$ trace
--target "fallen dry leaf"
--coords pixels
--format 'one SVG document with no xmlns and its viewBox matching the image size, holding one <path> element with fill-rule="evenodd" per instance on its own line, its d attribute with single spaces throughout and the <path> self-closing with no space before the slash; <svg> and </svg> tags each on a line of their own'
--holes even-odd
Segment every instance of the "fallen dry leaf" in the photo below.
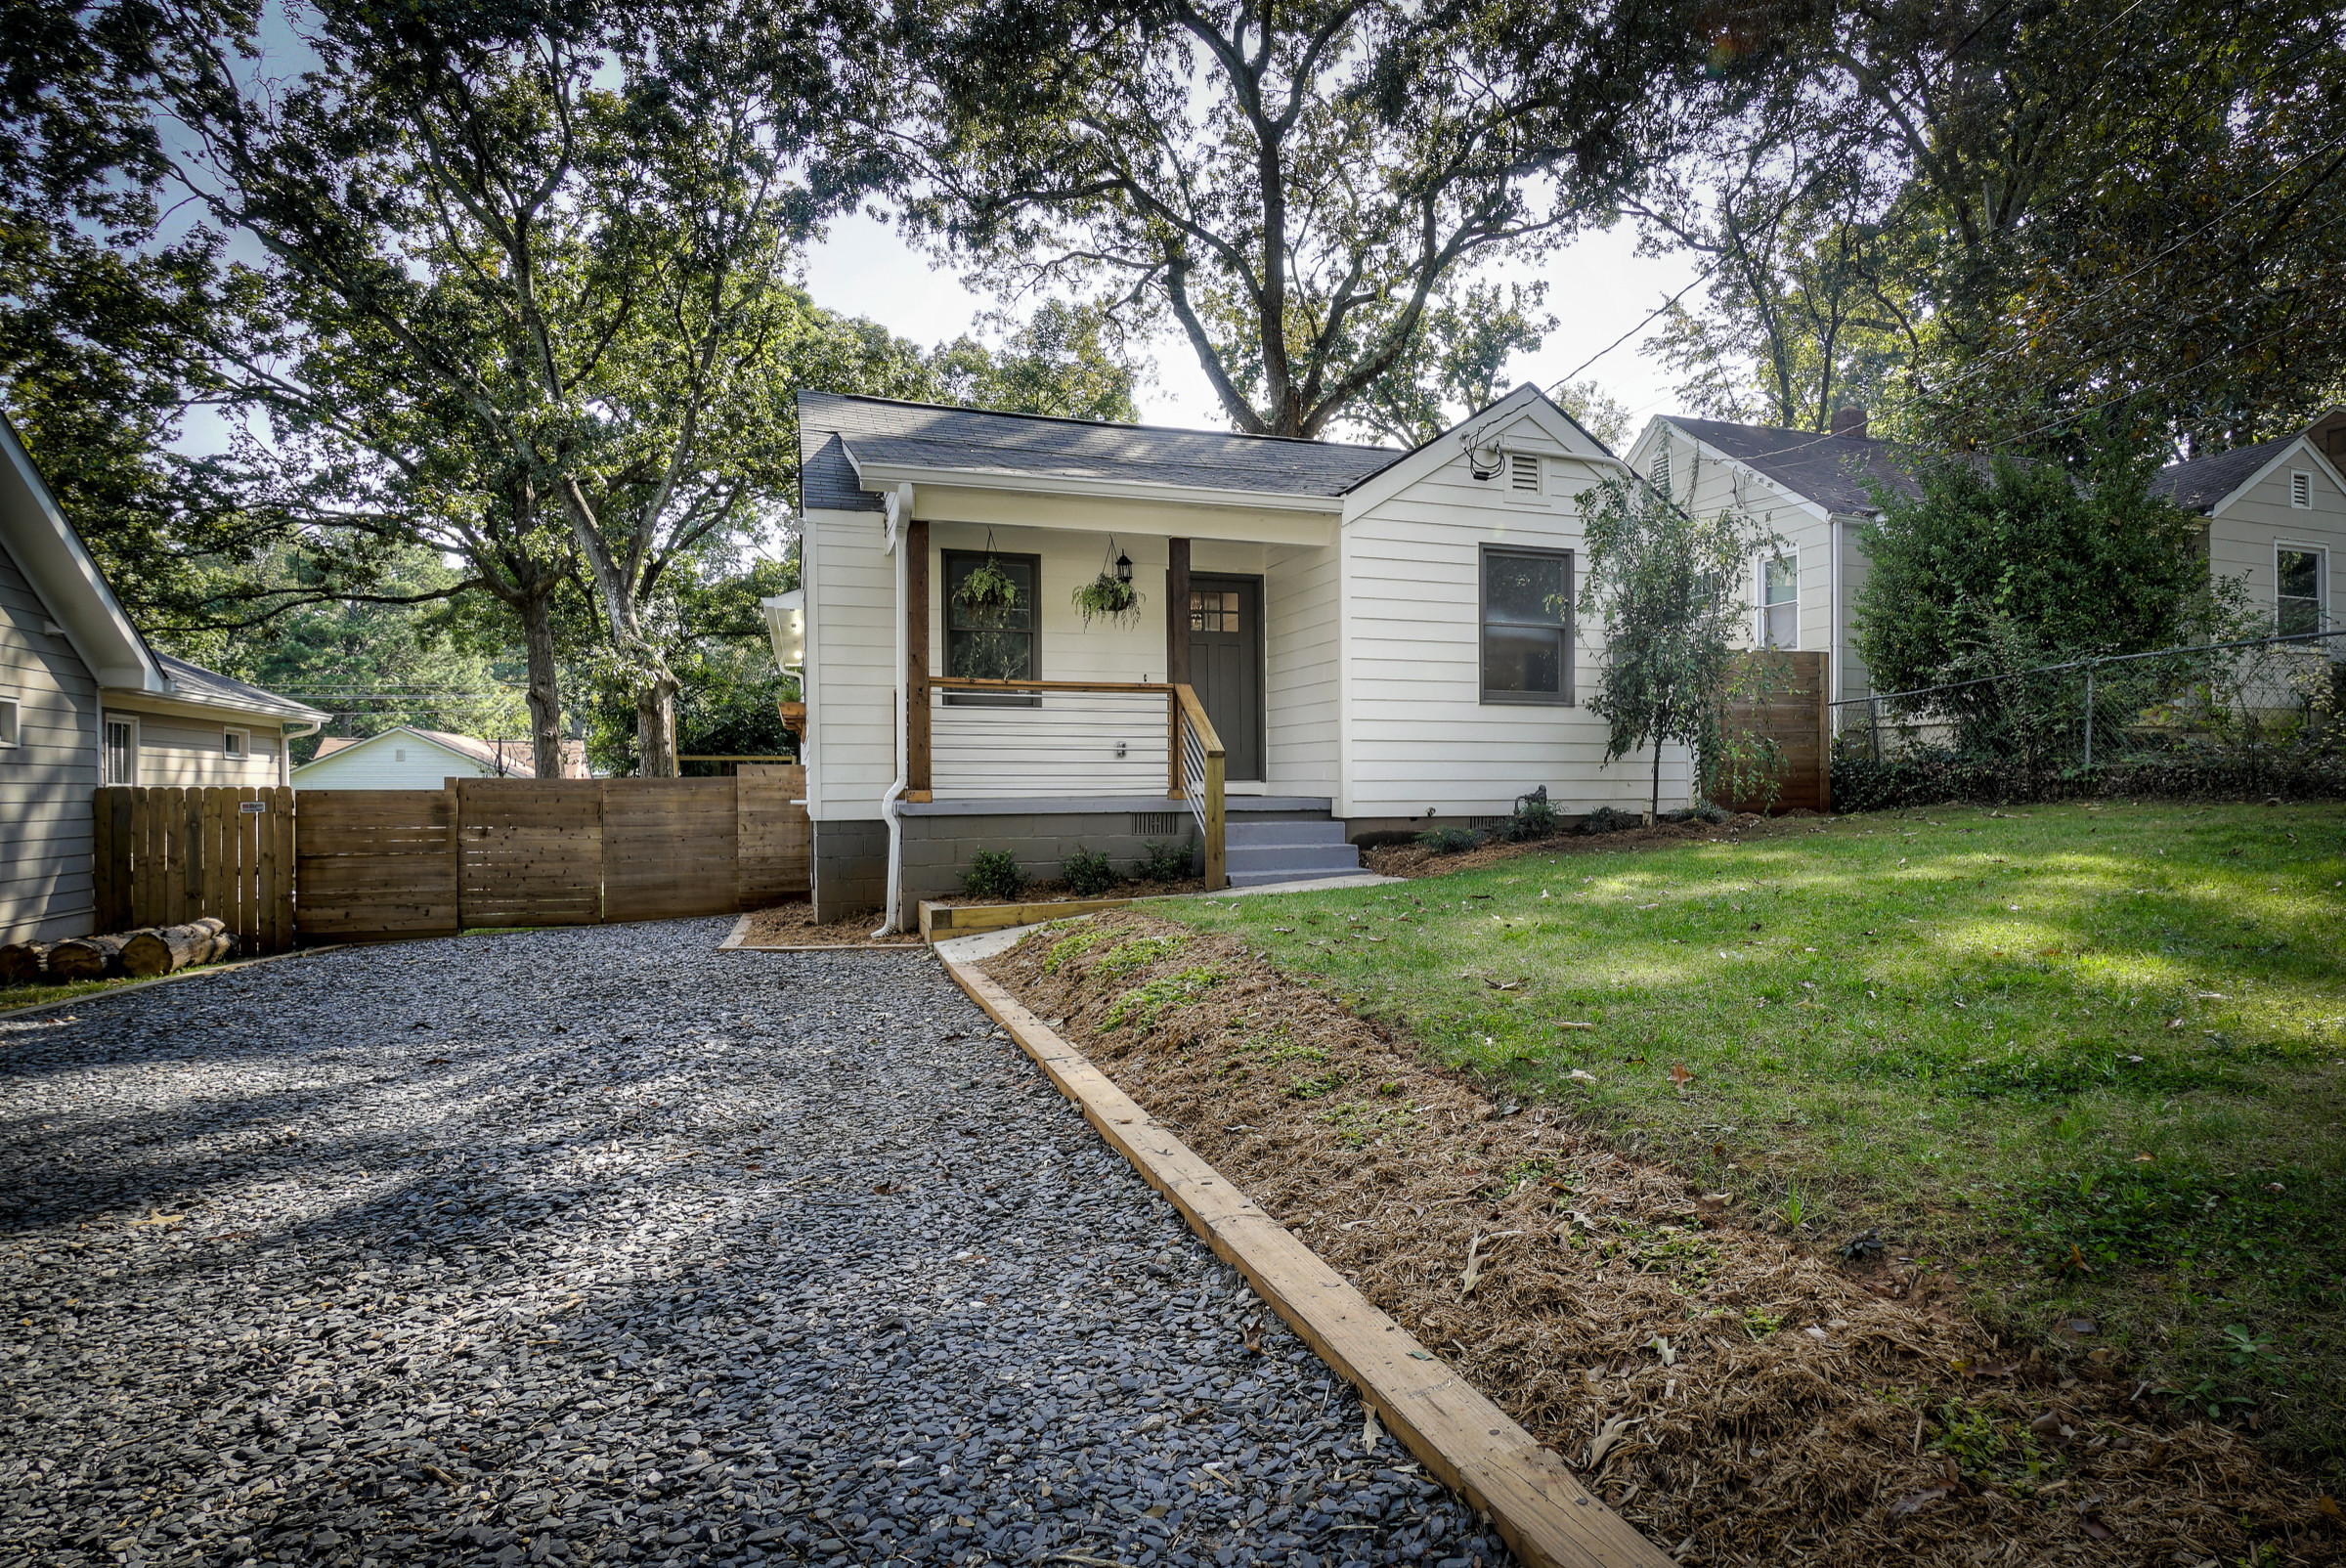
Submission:
<svg viewBox="0 0 2346 1568">
<path fill-rule="evenodd" d="M 1643 1417 L 1617 1416 L 1607 1419 L 1592 1442 L 1586 1467 L 1592 1472 L 1598 1468 L 1607 1453 L 1621 1443 L 1629 1428 L 1642 1422 Z"/>
<path fill-rule="evenodd" d="M 1673 1084 L 1682 1090 L 1685 1085 L 1693 1079 L 1694 1075 L 1681 1062 L 1673 1062 L 1669 1070 L 1669 1075 Z"/>
<path fill-rule="evenodd" d="M 1890 1517 L 1895 1518 L 1907 1516 L 1915 1513 L 1932 1503 L 1945 1498 L 1950 1490 L 1945 1486 L 1933 1486 L 1917 1491 L 1891 1504 L 1887 1511 Z"/>
</svg>

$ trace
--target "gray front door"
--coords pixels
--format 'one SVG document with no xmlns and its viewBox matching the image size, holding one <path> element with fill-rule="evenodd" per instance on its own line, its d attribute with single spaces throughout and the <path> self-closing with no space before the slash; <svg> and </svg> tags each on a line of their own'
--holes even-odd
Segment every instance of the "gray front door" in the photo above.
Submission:
<svg viewBox="0 0 2346 1568">
<path fill-rule="evenodd" d="M 1190 596 L 1192 683 L 1226 751 L 1226 780 L 1260 781 L 1264 778 L 1262 588 L 1260 578 L 1192 575 Z"/>
</svg>

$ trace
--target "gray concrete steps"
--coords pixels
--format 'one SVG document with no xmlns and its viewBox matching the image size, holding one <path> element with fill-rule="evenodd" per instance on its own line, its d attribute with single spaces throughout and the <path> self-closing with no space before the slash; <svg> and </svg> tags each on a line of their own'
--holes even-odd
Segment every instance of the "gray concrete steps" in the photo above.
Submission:
<svg viewBox="0 0 2346 1568">
<path fill-rule="evenodd" d="M 1285 814 L 1270 820 L 1233 813 L 1225 818 L 1226 867 L 1232 886 L 1250 887 L 1358 873 L 1362 868 L 1357 849 L 1345 841 L 1343 824 L 1324 814 L 1316 817 Z"/>
</svg>

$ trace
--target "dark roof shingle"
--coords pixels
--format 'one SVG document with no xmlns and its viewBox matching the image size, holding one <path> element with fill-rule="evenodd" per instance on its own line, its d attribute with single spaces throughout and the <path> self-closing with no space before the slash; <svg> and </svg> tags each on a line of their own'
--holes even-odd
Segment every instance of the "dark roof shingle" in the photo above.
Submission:
<svg viewBox="0 0 2346 1568">
<path fill-rule="evenodd" d="M 1885 441 L 1673 415 L 1666 421 L 1688 435 L 1754 469 L 1789 491 L 1844 515 L 1870 514 L 1878 509 L 1869 484 L 1876 483 L 1906 496 L 1920 494 L 1909 472 L 1909 459 L 1895 447 Z"/>
<path fill-rule="evenodd" d="M 324 719 L 329 716 L 319 710 L 159 651 L 155 656 L 165 675 L 172 680 L 178 695 L 185 700 L 277 714 L 294 719 Z"/>
<path fill-rule="evenodd" d="M 2196 512 L 2209 509 L 2228 497 L 2299 436 L 2293 435 L 2164 466 L 2152 481 L 2151 491 Z"/>
<path fill-rule="evenodd" d="M 1404 455 L 1396 450 L 1273 437 L 1110 423 L 897 402 L 866 397 L 803 391 L 798 394 L 804 504 L 807 509 L 883 510 L 882 498 L 859 487 L 849 454 L 862 462 L 955 469 L 1008 476 L 1139 483 L 1331 498 Z"/>
</svg>

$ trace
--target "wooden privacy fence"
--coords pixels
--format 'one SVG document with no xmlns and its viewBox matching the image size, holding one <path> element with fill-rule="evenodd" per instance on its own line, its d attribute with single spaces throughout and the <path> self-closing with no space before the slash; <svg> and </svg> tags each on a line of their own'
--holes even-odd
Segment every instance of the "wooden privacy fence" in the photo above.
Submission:
<svg viewBox="0 0 2346 1568">
<path fill-rule="evenodd" d="M 94 847 L 99 931 L 111 934 L 146 926 L 175 925 L 209 916 L 218 918 L 237 936 L 241 953 L 274 952 L 287 949 L 294 940 L 292 891 L 294 862 L 293 791 L 283 787 L 102 787 L 95 792 Z"/>
<path fill-rule="evenodd" d="M 1830 717 L 1824 652 L 1776 651 L 1741 655 L 1745 659 L 1774 661 L 1766 694 L 1761 700 L 1728 705 L 1723 718 L 1727 730 L 1774 740 L 1780 761 L 1773 803 L 1756 792 L 1718 802 L 1732 810 L 1807 809 L 1823 813 L 1830 809 Z"/>
<path fill-rule="evenodd" d="M 109 819 L 186 816 L 183 805 L 142 803 L 142 797 L 269 795 L 273 851 L 255 862 L 254 888 L 281 889 L 282 925 L 254 941 L 257 950 L 277 950 L 293 942 L 446 935 L 472 928 L 587 924 L 727 913 L 760 907 L 808 891 L 809 844 L 802 766 L 752 767 L 731 778 L 586 780 L 456 779 L 438 791 L 101 790 L 99 806 L 101 889 L 112 878 L 132 891 L 112 930 L 215 912 L 243 932 L 223 907 L 158 901 L 137 890 L 171 886 L 169 845 L 149 849 L 148 829 L 128 827 L 109 841 Z"/>
</svg>

